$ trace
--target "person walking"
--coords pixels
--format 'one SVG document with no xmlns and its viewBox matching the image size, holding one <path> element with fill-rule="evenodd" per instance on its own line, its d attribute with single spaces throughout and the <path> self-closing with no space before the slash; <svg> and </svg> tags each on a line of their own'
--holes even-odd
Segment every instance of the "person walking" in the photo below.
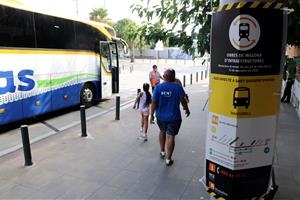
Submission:
<svg viewBox="0 0 300 200">
<path fill-rule="evenodd" d="M 143 86 L 143 91 L 139 93 L 134 104 L 133 109 L 135 109 L 138 102 L 139 102 L 139 109 L 141 116 L 141 128 L 140 132 L 141 134 L 139 137 L 139 139 L 144 139 L 142 140 L 147 141 L 148 139 L 147 135 L 149 119 L 149 113 L 151 101 L 151 95 L 149 91 L 150 86 L 148 83 L 144 83 Z"/>
<path fill-rule="evenodd" d="M 154 92 L 155 87 L 160 83 L 160 79 L 164 80 L 163 79 L 163 77 L 161 77 L 161 76 L 157 69 L 157 65 L 153 65 L 153 69 L 149 74 L 149 80 L 152 87 L 152 92 Z"/>
<path fill-rule="evenodd" d="M 159 127 L 160 131 L 159 135 L 160 151 L 160 156 L 163 160 L 166 157 L 165 161 L 167 166 L 171 166 L 174 162 L 172 158 L 173 153 L 175 146 L 175 136 L 178 134 L 182 121 L 180 109 L 180 102 L 182 105 L 184 110 L 187 117 L 190 115 L 188 105 L 185 99 L 185 93 L 183 89 L 179 84 L 175 82 L 175 70 L 171 69 L 167 69 L 164 73 L 163 78 L 164 78 L 164 82 L 156 86 L 152 98 L 151 108 L 150 123 L 154 124 L 154 113 L 156 113 L 157 123 Z M 165 145 L 167 147 L 167 151 L 165 154 Z"/>
<path fill-rule="evenodd" d="M 294 79 L 290 77 L 289 77 L 286 82 L 286 87 L 285 85 L 284 93 L 281 99 L 281 102 L 288 103 L 290 103 L 291 95 L 292 92 L 291 92 L 293 84 L 294 84 Z"/>
<path fill-rule="evenodd" d="M 294 59 L 292 58 L 288 58 L 286 63 L 285 68 L 284 80 L 286 80 L 286 83 L 283 95 L 281 99 L 281 102 L 288 103 L 290 103 L 291 95 L 292 91 L 292 85 L 293 87 L 296 71 L 296 63 Z"/>
</svg>

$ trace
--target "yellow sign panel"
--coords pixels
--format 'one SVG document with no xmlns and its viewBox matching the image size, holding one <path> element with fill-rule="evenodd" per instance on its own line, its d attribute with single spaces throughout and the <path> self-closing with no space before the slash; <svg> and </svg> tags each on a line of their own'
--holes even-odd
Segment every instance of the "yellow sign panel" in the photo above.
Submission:
<svg viewBox="0 0 300 200">
<path fill-rule="evenodd" d="M 273 115 L 277 115 L 279 108 L 279 100 L 281 81 L 281 76 L 277 75 L 261 76 L 231 76 L 219 74 L 211 74 L 211 83 L 210 108 L 210 112 L 221 114 L 221 115 L 234 118 L 250 118 Z"/>
</svg>

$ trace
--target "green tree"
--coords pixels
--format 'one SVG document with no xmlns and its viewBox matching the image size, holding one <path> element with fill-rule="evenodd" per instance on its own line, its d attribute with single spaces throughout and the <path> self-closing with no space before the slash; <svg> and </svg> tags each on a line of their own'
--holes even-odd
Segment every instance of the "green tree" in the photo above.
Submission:
<svg viewBox="0 0 300 200">
<path fill-rule="evenodd" d="M 210 1 L 204 0 L 162 0 L 160 4 L 149 9 L 149 0 L 146 6 L 138 4 L 133 5 L 132 8 L 133 12 L 137 12 L 138 16 L 146 20 L 146 35 L 147 41 L 157 42 L 158 40 L 162 40 L 166 44 L 170 46 L 180 46 L 184 51 L 194 55 L 196 51 L 203 55 L 207 52 L 209 52 L 210 38 L 210 32 L 211 16 L 207 14 L 212 11 Z M 212 1 L 212 6 L 217 6 L 217 1 L 216 0 Z M 169 28 L 164 27 L 163 24 L 169 24 Z M 154 20 L 158 20 L 154 24 L 150 22 Z M 196 45 L 194 41 L 197 41 Z"/>
<path fill-rule="evenodd" d="M 146 5 L 143 0 L 140 0 L 142 4 L 136 4 L 131 7 L 133 12 L 137 12 L 138 16 L 146 21 L 144 31 L 147 41 L 156 41 L 161 40 L 168 43 L 171 46 L 179 46 L 186 52 L 190 52 L 193 56 L 197 51 L 201 56 L 210 50 L 211 15 L 212 9 L 219 5 L 219 0 L 213 0 L 209 1 L 205 0 L 161 0 L 161 3 L 150 8 L 149 5 L 150 0 L 147 0 Z M 275 2 L 283 2 L 286 6 L 295 10 L 294 12 L 289 15 L 288 30 L 288 44 L 300 46 L 300 30 L 299 26 L 300 16 L 298 0 L 278 0 Z M 167 29 L 162 26 L 160 30 L 153 28 L 155 23 L 150 22 L 156 20 L 156 23 L 172 25 Z"/>
<path fill-rule="evenodd" d="M 138 33 L 136 43 L 136 48 L 138 48 L 140 52 L 141 57 L 143 57 L 143 52 L 149 45 L 149 41 L 148 43 L 145 39 L 145 33 L 143 32 L 145 29 L 144 30 L 145 26 L 146 25 L 143 25 L 138 28 Z"/>
<path fill-rule="evenodd" d="M 162 41 L 164 41 L 165 46 L 168 46 L 168 43 L 170 35 L 162 23 L 158 22 L 157 22 L 153 24 L 149 23 L 143 23 L 142 26 L 139 27 L 139 39 L 152 48 L 154 48 L 157 42 L 161 40 Z"/>
<path fill-rule="evenodd" d="M 113 25 L 116 31 L 118 37 L 122 38 L 123 39 L 127 42 L 129 47 L 130 53 L 131 62 L 134 62 L 134 50 L 137 44 L 138 34 L 138 27 L 136 23 L 132 20 L 126 18 L 118 21 L 118 22 Z"/>
<path fill-rule="evenodd" d="M 91 20 L 101 22 L 106 22 L 106 23 L 111 21 L 108 17 L 108 11 L 104 8 L 94 8 L 89 14 L 90 21 Z"/>
<path fill-rule="evenodd" d="M 127 18 L 123 18 L 125 19 L 122 19 L 113 24 L 113 26 L 116 32 L 118 37 L 125 39 L 125 31 L 128 26 L 130 23 L 134 23 L 135 22 Z"/>
</svg>

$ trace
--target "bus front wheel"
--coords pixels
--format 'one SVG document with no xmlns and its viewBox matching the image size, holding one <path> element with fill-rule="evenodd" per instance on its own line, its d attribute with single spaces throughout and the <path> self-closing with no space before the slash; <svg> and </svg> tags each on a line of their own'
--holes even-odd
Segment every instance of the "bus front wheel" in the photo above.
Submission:
<svg viewBox="0 0 300 200">
<path fill-rule="evenodd" d="M 80 96 L 80 101 L 81 105 L 85 105 L 86 107 L 90 107 L 94 105 L 95 101 L 95 89 L 93 85 L 88 83 L 84 85 L 81 91 Z"/>
</svg>

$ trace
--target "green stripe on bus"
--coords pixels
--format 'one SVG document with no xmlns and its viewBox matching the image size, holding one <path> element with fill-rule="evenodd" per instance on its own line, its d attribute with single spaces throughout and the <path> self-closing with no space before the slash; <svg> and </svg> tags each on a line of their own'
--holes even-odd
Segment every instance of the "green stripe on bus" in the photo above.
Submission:
<svg viewBox="0 0 300 200">
<path fill-rule="evenodd" d="M 65 83 L 69 81 L 71 81 L 77 78 L 86 76 L 89 77 L 96 77 L 97 79 L 98 75 L 99 74 L 92 74 L 82 73 L 84 74 L 73 75 L 65 77 L 53 79 L 52 80 L 48 79 L 44 80 L 37 80 L 38 86 L 38 88 L 45 88 L 53 86 L 55 86 Z"/>
</svg>

